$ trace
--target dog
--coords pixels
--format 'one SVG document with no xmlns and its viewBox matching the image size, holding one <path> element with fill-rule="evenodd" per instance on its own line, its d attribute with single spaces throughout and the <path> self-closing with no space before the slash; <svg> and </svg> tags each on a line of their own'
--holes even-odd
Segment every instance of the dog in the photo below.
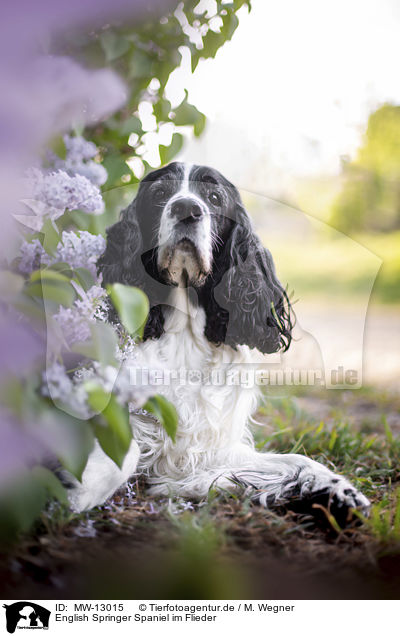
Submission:
<svg viewBox="0 0 400 636">
<path fill-rule="evenodd" d="M 308 457 L 297 454 L 278 454 L 256 451 L 249 427 L 250 418 L 257 408 L 261 395 L 260 386 L 245 387 L 233 380 L 241 370 L 261 369 L 271 353 L 287 350 L 291 343 L 294 315 L 287 293 L 277 278 L 272 257 L 257 236 L 236 188 L 216 170 L 208 167 L 174 162 L 147 175 L 141 182 L 136 198 L 121 214 L 120 220 L 107 230 L 106 250 L 97 263 L 104 285 L 115 282 L 140 287 L 149 297 L 150 309 L 142 340 L 130 365 L 135 370 L 156 370 L 169 378 L 156 388 L 176 406 L 179 419 L 176 440 L 172 441 L 156 419 L 149 414 L 137 412 L 131 416 L 133 440 L 121 470 L 97 445 L 89 458 L 81 483 L 77 482 L 69 495 L 72 508 L 79 511 L 101 504 L 133 475 L 144 474 L 151 494 L 204 498 L 212 487 L 233 491 L 245 490 L 254 501 L 266 507 L 288 505 L 295 501 L 306 508 L 317 502 L 329 508 L 335 516 L 345 518 L 352 508 L 367 513 L 370 503 L 348 480 Z M 226 380 L 218 383 L 212 379 L 222 369 Z M 177 375 L 186 373 L 186 381 Z"/>
</svg>

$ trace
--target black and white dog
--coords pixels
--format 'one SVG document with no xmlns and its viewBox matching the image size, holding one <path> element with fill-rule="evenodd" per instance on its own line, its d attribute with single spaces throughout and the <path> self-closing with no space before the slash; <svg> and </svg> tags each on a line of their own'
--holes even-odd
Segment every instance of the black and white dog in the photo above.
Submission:
<svg viewBox="0 0 400 636">
<path fill-rule="evenodd" d="M 233 379 L 240 369 L 255 369 L 266 362 L 266 354 L 286 349 L 290 346 L 293 313 L 286 293 L 276 276 L 272 257 L 255 234 L 236 188 L 216 170 L 202 166 L 173 163 L 146 176 L 142 181 L 136 198 L 107 233 L 107 247 L 98 264 L 104 284 L 117 282 L 139 287 L 149 296 L 151 308 L 144 334 L 132 364 L 136 369 L 157 369 L 168 378 L 156 388 L 175 405 L 180 418 L 175 444 L 154 418 L 141 414 L 132 414 L 133 441 L 121 471 L 97 446 L 90 457 L 82 479 L 69 494 L 74 510 L 83 510 L 102 503 L 133 474 L 145 474 L 151 493 L 200 498 L 206 496 L 211 486 L 232 490 L 243 487 L 263 506 L 281 505 L 291 501 L 320 502 L 343 515 L 350 507 L 368 511 L 369 501 L 343 477 L 335 474 L 321 464 L 301 455 L 256 452 L 248 424 L 260 397 L 260 386 L 245 387 Z M 213 372 L 223 369 L 225 382 L 213 382 Z M 182 370 L 187 372 L 186 381 L 182 382 Z M 190 380 L 192 372 L 198 381 Z"/>
</svg>

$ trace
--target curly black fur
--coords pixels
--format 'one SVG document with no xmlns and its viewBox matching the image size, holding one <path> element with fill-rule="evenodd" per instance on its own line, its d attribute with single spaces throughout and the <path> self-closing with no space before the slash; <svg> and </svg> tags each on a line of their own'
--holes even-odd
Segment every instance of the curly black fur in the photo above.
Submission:
<svg viewBox="0 0 400 636">
<path fill-rule="evenodd" d="M 293 322 L 291 305 L 286 292 L 277 279 L 271 253 L 263 247 L 257 236 L 253 233 L 249 219 L 243 208 L 238 202 L 239 219 L 231 231 L 222 251 L 215 255 L 213 272 L 200 292 L 201 303 L 205 310 L 207 318 L 205 332 L 208 339 L 216 344 L 225 343 L 235 348 L 238 344 L 256 348 L 265 354 L 288 349 L 291 343 Z"/>
<path fill-rule="evenodd" d="M 107 239 L 106 250 L 97 262 L 97 268 L 103 279 L 103 286 L 117 282 L 132 286 L 137 286 L 145 292 L 154 301 L 156 282 L 161 284 L 155 264 L 155 255 L 149 251 L 143 253 L 142 236 L 136 214 L 136 199 L 126 209 L 121 212 L 121 220 L 107 229 Z M 152 338 L 157 339 L 164 333 L 164 318 L 161 304 L 152 304 L 144 332 L 144 339 Z M 109 318 L 110 322 L 118 322 L 118 317 L 114 308 L 110 305 Z M 167 296 L 167 290 L 165 290 L 165 299 Z M 157 292 L 160 297 L 158 285 Z"/>
</svg>

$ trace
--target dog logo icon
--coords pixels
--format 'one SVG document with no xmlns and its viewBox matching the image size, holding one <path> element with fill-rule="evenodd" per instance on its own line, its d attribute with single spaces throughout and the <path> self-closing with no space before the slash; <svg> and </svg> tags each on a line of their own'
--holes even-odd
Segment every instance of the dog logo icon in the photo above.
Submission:
<svg viewBox="0 0 400 636">
<path fill-rule="evenodd" d="M 4 604 L 3 606 L 6 611 L 6 627 L 8 632 L 12 634 L 14 633 L 16 629 L 48 629 L 49 620 L 51 612 L 47 609 L 35 603 L 26 601 L 21 601 L 8 605 Z"/>
</svg>

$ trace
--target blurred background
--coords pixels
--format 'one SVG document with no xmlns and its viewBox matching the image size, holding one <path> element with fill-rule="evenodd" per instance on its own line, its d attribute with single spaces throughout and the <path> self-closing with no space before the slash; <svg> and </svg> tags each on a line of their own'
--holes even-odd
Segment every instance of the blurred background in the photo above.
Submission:
<svg viewBox="0 0 400 636">
<path fill-rule="evenodd" d="M 400 53 L 400 7 L 394 0 L 376 0 L 327 3 L 286 0 L 280 3 L 254 2 L 250 14 L 243 8 L 240 12 L 240 26 L 235 37 L 210 61 L 201 62 L 192 76 L 187 55 L 170 83 L 171 94 L 177 99 L 184 85 L 191 99 L 207 115 L 207 127 L 199 140 L 190 140 L 180 155 L 186 160 L 215 166 L 237 186 L 266 246 L 272 251 L 278 272 L 293 296 L 303 341 L 310 332 L 318 341 L 326 366 L 356 369 L 365 382 L 398 387 L 400 359 L 400 85 L 394 67 Z M 290 364 L 313 364 L 299 346 L 290 356 Z"/>
<path fill-rule="evenodd" d="M 160 124 L 151 93 L 138 106 L 142 135 L 133 134 L 129 140 L 136 152 L 126 161 L 137 177 L 162 164 L 166 157 L 160 146 L 176 141 L 174 159 L 215 166 L 240 189 L 243 200 L 265 245 L 272 251 L 279 275 L 293 299 L 298 320 L 296 340 L 284 362 L 287 367 L 325 367 L 327 383 L 332 369 L 356 370 L 355 389 L 366 383 L 397 388 L 400 360 L 400 255 L 399 251 L 400 229 L 400 86 L 392 65 L 399 55 L 400 11 L 394 0 L 325 4 L 310 0 L 305 3 L 287 0 L 281 3 L 253 2 L 250 13 L 246 4 L 236 14 L 240 28 L 218 51 L 210 49 L 210 57 L 193 61 L 193 52 L 187 45 L 178 48 L 181 59 L 165 85 L 164 96 L 173 109 L 186 101 L 206 116 L 205 125 L 183 126 L 176 137 L 176 123 L 184 123 L 180 115 Z M 223 3 L 201 2 L 195 10 L 209 17 L 212 30 L 219 31 L 224 16 L 217 14 Z M 194 46 L 198 46 L 196 33 L 180 18 Z"/>
</svg>

